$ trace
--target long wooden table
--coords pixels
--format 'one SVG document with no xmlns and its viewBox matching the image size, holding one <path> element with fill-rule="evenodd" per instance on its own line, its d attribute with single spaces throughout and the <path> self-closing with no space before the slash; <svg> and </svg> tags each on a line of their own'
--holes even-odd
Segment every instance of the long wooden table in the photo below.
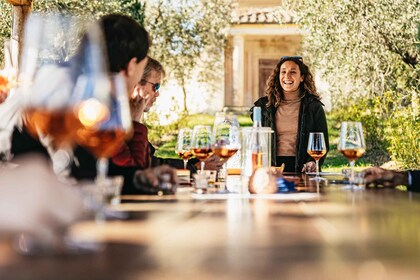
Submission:
<svg viewBox="0 0 420 280">
<path fill-rule="evenodd" d="M 414 193 L 391 190 L 342 190 L 340 185 L 320 185 L 319 196 L 305 201 L 259 199 L 261 198 L 194 199 L 187 193 L 171 196 L 126 196 L 122 198 L 129 202 L 114 206 L 112 210 L 127 214 L 124 220 L 110 220 L 100 224 L 88 220 L 77 224 L 71 230 L 75 239 L 101 241 L 106 246 L 101 250 L 91 254 L 72 256 L 27 257 L 17 254 L 8 242 L 0 242 L 0 279 L 325 279 L 420 279 L 420 196 Z M 314 191 L 313 186 L 307 186 L 309 190 Z"/>
</svg>

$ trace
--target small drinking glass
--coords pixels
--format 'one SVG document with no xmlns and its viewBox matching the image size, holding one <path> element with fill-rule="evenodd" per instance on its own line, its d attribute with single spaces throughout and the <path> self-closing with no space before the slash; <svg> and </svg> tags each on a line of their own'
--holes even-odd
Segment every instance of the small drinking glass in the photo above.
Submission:
<svg viewBox="0 0 420 280">
<path fill-rule="evenodd" d="M 356 159 L 362 156 L 365 152 L 365 140 L 364 140 L 362 124 L 359 122 L 342 122 L 340 134 L 340 138 L 338 146 L 338 150 L 347 158 L 350 164 L 350 174 L 349 181 L 351 183 L 343 188 L 347 189 L 356 189 L 354 181 L 354 168 Z"/>
<path fill-rule="evenodd" d="M 316 177 L 309 179 L 318 181 L 325 180 L 319 176 L 319 160 L 327 153 L 325 141 L 323 132 L 311 132 L 309 136 L 308 143 L 307 151 L 310 156 L 315 160 L 316 164 Z"/>
</svg>

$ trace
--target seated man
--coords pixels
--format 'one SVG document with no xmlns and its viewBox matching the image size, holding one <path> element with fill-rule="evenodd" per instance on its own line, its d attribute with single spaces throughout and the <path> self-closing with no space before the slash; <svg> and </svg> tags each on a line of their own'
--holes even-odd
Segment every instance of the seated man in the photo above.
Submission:
<svg viewBox="0 0 420 280">
<path fill-rule="evenodd" d="M 138 80 L 142 75 L 145 66 L 147 62 L 147 54 L 149 47 L 149 40 L 147 31 L 131 18 L 123 15 L 107 15 L 101 18 L 99 22 L 103 29 L 106 47 L 109 63 L 109 72 L 114 73 L 120 73 L 125 77 L 127 92 L 132 92 Z M 122 193 L 129 193 L 148 192 L 151 190 L 142 188 L 137 184 L 140 182 L 149 186 L 157 186 L 156 178 L 158 173 L 169 173 L 172 181 L 175 181 L 175 172 L 171 169 L 167 167 L 162 167 L 152 172 L 139 172 L 137 167 L 122 167 L 110 164 L 108 175 L 123 175 L 125 179 Z M 77 179 L 93 179 L 96 175 L 96 161 L 95 157 L 80 146 L 75 148 L 74 153 L 74 161 L 72 161 L 71 176 Z M 25 127 L 21 128 L 16 127 L 13 133 L 11 152 L 16 156 L 20 154 L 33 151 L 37 151 L 49 156 L 48 149 L 37 139 L 32 138 L 27 132 Z M 153 179 L 149 175 L 154 172 L 155 177 Z"/>
<path fill-rule="evenodd" d="M 407 186 L 409 191 L 413 191 L 420 192 L 420 170 L 400 171 L 387 170 L 382 168 L 377 167 L 373 167 L 365 170 L 365 183 L 366 187 L 373 186 L 375 187 L 380 186 L 384 187 L 391 188 L 401 185 Z"/>
<path fill-rule="evenodd" d="M 148 128 L 142 123 L 144 112 L 148 112 L 154 104 L 159 95 L 159 91 L 162 80 L 165 75 L 165 72 L 161 64 L 156 60 L 149 57 L 149 58 L 141 79 L 136 86 L 130 98 L 130 102 L 131 112 L 134 130 L 134 134 L 131 140 L 125 143 L 121 150 L 112 158 L 114 164 L 122 166 L 137 166 L 144 168 L 166 164 L 179 169 L 183 168 L 183 161 L 179 159 L 165 159 L 154 156 L 155 148 L 149 143 L 148 136 Z M 207 169 L 220 169 L 225 162 L 215 155 L 207 159 L 205 165 Z M 193 157 L 188 163 L 187 168 L 192 172 L 196 172 L 199 167 L 199 161 Z"/>
</svg>

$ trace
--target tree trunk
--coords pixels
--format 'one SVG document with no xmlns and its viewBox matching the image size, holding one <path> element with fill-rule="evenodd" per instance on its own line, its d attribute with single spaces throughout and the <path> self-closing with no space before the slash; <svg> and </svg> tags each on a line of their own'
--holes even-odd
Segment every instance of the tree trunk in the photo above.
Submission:
<svg viewBox="0 0 420 280">
<path fill-rule="evenodd" d="M 182 77 L 181 82 L 181 86 L 183 94 L 183 106 L 184 106 L 183 110 L 186 114 L 187 115 L 188 115 L 187 100 L 187 93 L 184 77 Z"/>
<path fill-rule="evenodd" d="M 13 66 L 17 68 L 19 64 L 19 61 L 22 48 L 23 35 L 23 31 L 26 20 L 28 16 L 32 9 L 32 0 L 5 0 L 9 3 L 13 5 L 13 21 L 11 35 L 11 46 L 10 44 L 11 52 L 11 61 Z"/>
</svg>

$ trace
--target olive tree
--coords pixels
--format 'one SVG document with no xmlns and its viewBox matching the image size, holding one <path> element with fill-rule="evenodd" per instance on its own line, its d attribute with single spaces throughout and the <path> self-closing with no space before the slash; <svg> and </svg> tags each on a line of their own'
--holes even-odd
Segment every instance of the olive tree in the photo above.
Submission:
<svg viewBox="0 0 420 280">
<path fill-rule="evenodd" d="M 151 55 L 160 61 L 164 62 L 165 66 L 171 77 L 175 79 L 183 91 L 183 110 L 188 114 L 187 99 L 187 84 L 193 81 L 205 82 L 209 86 L 219 83 L 223 83 L 223 52 L 226 40 L 226 31 L 230 21 L 232 5 L 231 0 L 196 0 L 192 1 L 182 0 L 175 2 L 168 0 L 149 1 L 147 6 L 145 26 L 152 35 Z"/>
<path fill-rule="evenodd" d="M 419 104 L 420 76 L 418 27 L 420 16 L 420 8 L 418 0 L 386 0 L 378 1 L 362 0 L 358 1 L 336 0 L 292 1 L 285 0 L 283 8 L 294 15 L 301 27 L 307 31 L 303 45 L 305 56 L 316 68 L 317 73 L 328 83 L 335 110 L 335 114 L 343 120 L 354 119 L 363 121 L 371 150 L 382 148 L 387 151 L 392 159 L 401 162 L 404 167 L 420 167 L 420 129 Z"/>
<path fill-rule="evenodd" d="M 33 11 L 52 12 L 60 11 L 61 12 L 69 12 L 77 15 L 81 15 L 94 18 L 97 18 L 105 14 L 112 13 L 119 13 L 126 14 L 132 17 L 142 25 L 144 24 L 144 16 L 145 4 L 139 0 L 77 0 L 79 1 L 71 0 L 33 0 Z M 4 0 L 0 0 L 0 9 L 2 16 L 0 19 L 0 45 L 4 46 L 4 40 L 10 37 L 11 26 L 12 18 L 11 14 L 12 6 Z M 0 62 L 3 60 L 3 49 L 1 49 Z"/>
</svg>

